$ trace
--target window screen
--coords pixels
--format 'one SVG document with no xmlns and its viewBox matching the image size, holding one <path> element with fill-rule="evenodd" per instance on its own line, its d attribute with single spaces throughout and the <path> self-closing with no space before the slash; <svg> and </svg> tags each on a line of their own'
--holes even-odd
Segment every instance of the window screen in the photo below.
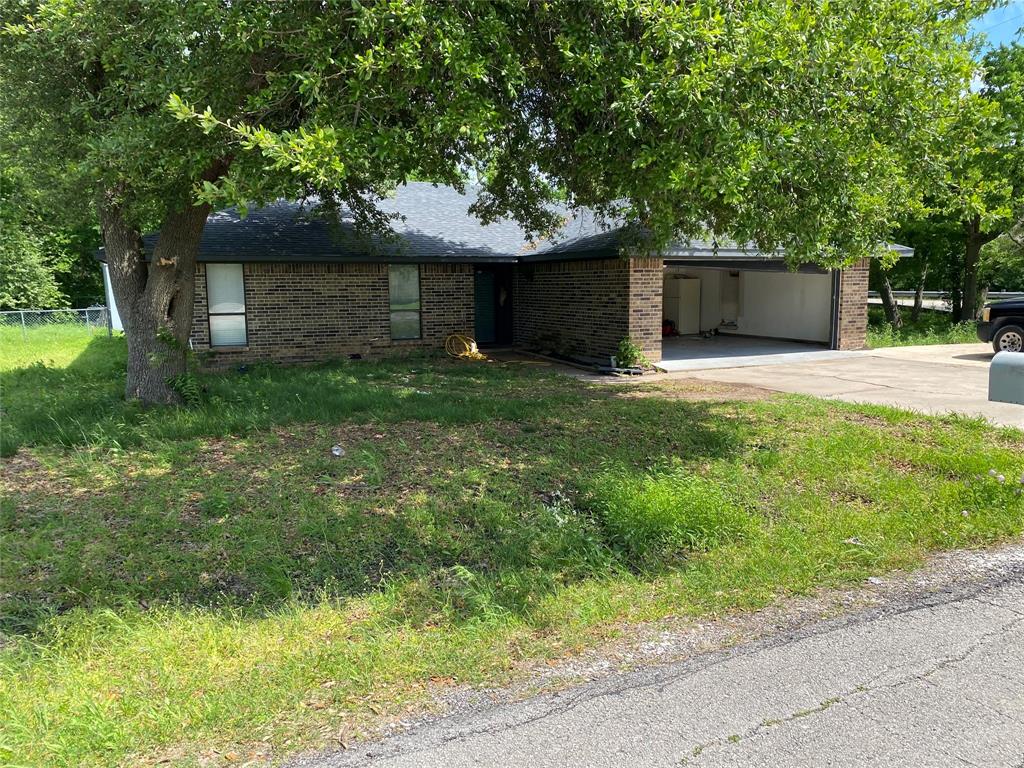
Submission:
<svg viewBox="0 0 1024 768">
<path fill-rule="evenodd" d="M 245 346 L 247 342 L 243 269 L 241 264 L 208 264 L 206 268 L 207 282 L 207 296 L 211 346 Z"/>
<path fill-rule="evenodd" d="M 421 338 L 420 272 L 419 265 L 401 265 L 391 264 L 389 268 L 389 287 L 391 336 L 392 340 L 411 339 Z"/>
</svg>

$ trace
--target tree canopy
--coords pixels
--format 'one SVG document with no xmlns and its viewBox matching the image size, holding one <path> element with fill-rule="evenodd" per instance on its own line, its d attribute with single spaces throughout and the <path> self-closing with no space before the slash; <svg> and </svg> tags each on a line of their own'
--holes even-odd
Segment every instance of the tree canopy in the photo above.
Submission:
<svg viewBox="0 0 1024 768">
<path fill-rule="evenodd" d="M 972 96 L 981 106 L 965 108 L 966 120 L 954 123 L 952 137 L 960 141 L 950 148 L 953 161 L 949 188 L 952 212 L 966 217 L 979 216 L 982 229 L 1005 231 L 1020 218 L 1024 177 L 1024 149 L 1018 140 L 1024 123 L 1024 46 L 1015 43 L 988 51 L 981 60 L 980 87 Z"/>
<path fill-rule="evenodd" d="M 88 222 L 54 221 L 41 205 L 31 180 L 25 171 L 0 154 L 0 265 L 0 310 L 37 308 L 44 309 L 87 306 L 101 299 L 103 292 L 102 280 L 94 258 L 98 236 Z"/>
<path fill-rule="evenodd" d="M 367 32 L 364 52 L 347 62 L 338 58 L 332 42 L 348 33 L 350 20 L 336 14 L 318 22 L 317 48 L 298 40 L 306 69 L 300 74 L 309 115 L 298 129 L 280 131 L 204 108 L 204 102 L 173 99 L 174 112 L 271 160 L 275 169 L 296 173 L 320 187 L 339 188 L 368 171 L 347 160 L 341 148 L 361 143 L 360 103 L 392 103 L 394 83 L 440 42 L 446 65 L 469 77 L 455 93 L 451 128 L 463 139 L 443 164 L 426 169 L 439 179 L 455 184 L 465 166 L 476 170 L 487 191 L 479 211 L 484 217 L 511 216 L 539 230 L 551 185 L 566 190 L 570 204 L 586 206 L 642 226 L 658 245 L 673 238 L 706 235 L 754 242 L 766 250 L 783 246 L 797 259 L 837 265 L 874 252 L 897 213 L 920 193 L 927 151 L 948 122 L 974 68 L 962 36 L 973 10 L 970 4 L 883 0 L 864 3 L 627 3 L 611 1 L 602 3 L 470 4 L 444 11 L 443 42 L 431 22 L 438 8 L 413 4 L 387 15 L 382 35 L 381 17 L 364 9 L 353 16 Z M 248 192 L 233 180 L 207 196 L 238 201 Z M 375 135 L 375 139 L 389 157 L 410 134 Z M 438 141 L 434 115 L 429 114 L 425 140 Z M 292 44 L 287 31 L 275 43 Z"/>
<path fill-rule="evenodd" d="M 787 249 L 791 259 L 836 266 L 875 252 L 902 208 L 920 195 L 936 133 L 942 133 L 973 72 L 965 26 L 989 4 L 946 0 L 766 0 L 762 2 L 627 0 L 516 2 L 417 0 L 269 3 L 249 1 L 1 0 L 0 118 L 16 128 L 16 150 L 64 200 L 97 204 L 115 287 L 140 375 L 165 378 L 183 362 L 168 348 L 165 366 L 153 364 L 156 338 L 187 338 L 195 247 L 209 208 L 317 192 L 366 227 L 385 226 L 374 202 L 412 175 L 458 186 L 471 176 L 483 186 L 476 211 L 482 218 L 513 217 L 534 234 L 554 224 L 545 204 L 555 196 L 637 225 L 654 248 L 674 238 L 707 235 Z M 150 228 L 162 233 L 149 268 L 143 267 L 137 234 Z"/>
<path fill-rule="evenodd" d="M 65 297 L 60 290 L 53 271 L 48 262 L 45 239 L 25 214 L 17 198 L 22 191 L 20 180 L 14 170 L 5 166 L 0 169 L 0 284 L 0 310 L 35 308 L 47 309 L 64 306 Z"/>
<path fill-rule="evenodd" d="M 1024 46 L 1013 44 L 988 51 L 980 58 L 973 89 L 963 91 L 955 105 L 954 117 L 943 125 L 929 154 L 935 178 L 927 185 L 922 204 L 906 214 L 895 236 L 915 247 L 917 255 L 913 262 L 896 270 L 896 275 L 905 278 L 910 271 L 920 276 L 927 270 L 933 283 L 950 291 L 955 319 L 974 319 L 983 282 L 997 277 L 1000 259 L 1011 263 L 1018 249 L 1009 238 L 983 256 L 982 247 L 1018 227 L 1024 212 L 1024 149 L 1019 140 L 1024 122 Z"/>
</svg>

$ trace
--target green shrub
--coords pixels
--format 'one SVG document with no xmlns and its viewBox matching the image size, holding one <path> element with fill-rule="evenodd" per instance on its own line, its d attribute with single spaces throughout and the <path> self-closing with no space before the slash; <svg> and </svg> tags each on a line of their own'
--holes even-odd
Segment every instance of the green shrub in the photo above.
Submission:
<svg viewBox="0 0 1024 768">
<path fill-rule="evenodd" d="M 640 367 L 641 368 L 649 368 L 651 364 L 640 346 L 631 339 L 627 337 L 622 339 L 619 344 L 616 356 L 616 360 L 619 367 L 626 368 Z"/>
<path fill-rule="evenodd" d="M 632 559 L 643 562 L 655 558 L 678 556 L 688 550 L 706 550 L 751 532 L 755 525 L 754 518 L 729 497 L 721 482 L 695 474 L 680 466 L 668 466 L 639 474 L 620 467 L 609 467 L 600 472 L 590 485 L 587 496 L 589 506 L 601 518 L 611 544 Z"/>
<path fill-rule="evenodd" d="M 200 407 L 203 403 L 204 399 L 202 386 L 196 374 L 190 370 L 168 379 L 168 384 L 174 391 L 180 395 L 187 406 L 194 408 Z"/>
<path fill-rule="evenodd" d="M 22 439 L 16 430 L 5 425 L 0 425 L 0 458 L 6 458 L 14 455 L 17 451 L 21 444 Z"/>
</svg>

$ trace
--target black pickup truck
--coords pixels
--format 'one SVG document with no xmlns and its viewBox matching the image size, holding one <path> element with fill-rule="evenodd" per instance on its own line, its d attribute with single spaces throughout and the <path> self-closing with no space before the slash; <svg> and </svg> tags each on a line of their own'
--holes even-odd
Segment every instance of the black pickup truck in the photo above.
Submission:
<svg viewBox="0 0 1024 768">
<path fill-rule="evenodd" d="M 981 318 L 977 326 L 977 337 L 984 342 L 991 342 L 995 351 L 1024 352 L 1024 297 L 986 304 L 983 310 Z"/>
</svg>

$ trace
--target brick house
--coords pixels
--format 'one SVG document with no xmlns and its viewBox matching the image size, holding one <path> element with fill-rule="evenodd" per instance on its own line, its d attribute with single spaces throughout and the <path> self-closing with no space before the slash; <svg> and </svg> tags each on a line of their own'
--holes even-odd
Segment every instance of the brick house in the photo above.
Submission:
<svg viewBox="0 0 1024 768">
<path fill-rule="evenodd" d="M 512 345 L 589 362 L 607 362 L 623 338 L 632 338 L 655 364 L 663 358 L 663 321 L 680 338 L 730 336 L 794 341 L 829 349 L 856 349 L 864 346 L 867 320 L 867 261 L 842 271 L 825 271 L 811 264 L 789 271 L 781 253 L 768 254 L 695 242 L 653 255 L 638 255 L 623 230 L 603 228 L 587 213 L 571 216 L 555 237 L 540 243 L 528 242 L 517 225 L 507 220 L 484 226 L 468 212 L 473 195 L 425 183 L 409 183 L 381 207 L 401 217 L 393 220 L 394 238 L 366 238 L 310 215 L 309 207 L 281 201 L 252 211 L 243 219 L 232 209 L 210 215 L 199 250 L 191 344 L 214 366 L 254 361 L 303 362 L 351 356 L 370 357 L 415 348 L 441 348 L 450 333 L 471 334 L 482 347 Z"/>
</svg>

